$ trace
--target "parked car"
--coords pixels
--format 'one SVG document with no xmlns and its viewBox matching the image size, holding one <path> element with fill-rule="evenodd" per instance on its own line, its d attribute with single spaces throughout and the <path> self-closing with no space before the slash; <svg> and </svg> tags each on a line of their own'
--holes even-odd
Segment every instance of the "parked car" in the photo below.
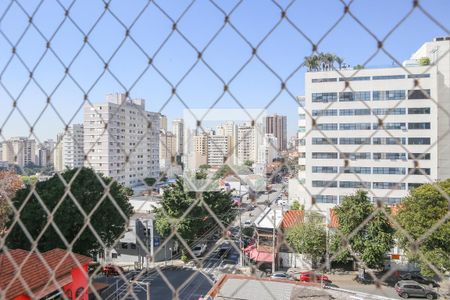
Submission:
<svg viewBox="0 0 450 300">
<path fill-rule="evenodd" d="M 299 276 L 299 281 L 304 282 L 331 282 L 327 276 L 326 275 L 318 274 L 308 271 L 306 272 L 301 272 Z"/>
<path fill-rule="evenodd" d="M 275 279 L 289 279 L 289 275 L 287 273 L 283 272 L 277 272 L 273 273 L 270 277 L 270 278 Z"/>
<path fill-rule="evenodd" d="M 424 285 L 426 285 L 430 287 L 439 287 L 439 285 L 435 280 L 428 278 L 424 277 L 418 273 L 414 273 L 410 272 L 412 273 L 407 273 L 400 275 L 400 278 L 403 280 L 412 280 Z"/>
<path fill-rule="evenodd" d="M 232 247 L 230 243 L 229 242 L 225 242 L 223 243 L 222 243 L 217 254 L 218 257 L 223 257 L 224 255 L 225 259 L 228 255 Z"/>
<path fill-rule="evenodd" d="M 193 247 L 192 250 L 193 254 L 197 257 L 198 257 L 202 256 L 206 251 L 207 247 L 208 246 L 204 243 L 200 244 L 199 244 Z"/>
<path fill-rule="evenodd" d="M 243 227 L 251 227 L 253 225 L 253 221 L 250 220 L 246 220 L 243 225 L 245 226 Z"/>
<path fill-rule="evenodd" d="M 124 273 L 124 269 L 122 267 L 110 264 L 106 264 L 108 265 L 103 266 L 102 273 L 106 276 L 116 276 L 120 274 L 121 272 L 122 274 Z"/>
<path fill-rule="evenodd" d="M 399 296 L 403 298 L 407 298 L 411 296 L 414 297 L 425 297 L 428 299 L 434 299 L 438 297 L 438 295 L 433 289 L 420 284 L 418 282 L 411 280 L 401 280 L 395 284 L 395 290 L 398 294 Z"/>
</svg>

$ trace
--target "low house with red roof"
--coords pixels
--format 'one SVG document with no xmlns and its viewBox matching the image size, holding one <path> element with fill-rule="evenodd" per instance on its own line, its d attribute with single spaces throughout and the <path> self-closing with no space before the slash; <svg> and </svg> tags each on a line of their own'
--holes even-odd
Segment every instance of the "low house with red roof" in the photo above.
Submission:
<svg viewBox="0 0 450 300">
<path fill-rule="evenodd" d="M 0 299 L 14 299 L 19 300 L 44 298 L 57 293 L 64 293 L 66 298 L 71 299 L 75 299 L 88 300 L 88 266 L 92 259 L 89 257 L 73 253 L 60 249 L 55 249 L 45 252 L 31 252 L 20 249 L 14 249 L 0 253 Z"/>
</svg>

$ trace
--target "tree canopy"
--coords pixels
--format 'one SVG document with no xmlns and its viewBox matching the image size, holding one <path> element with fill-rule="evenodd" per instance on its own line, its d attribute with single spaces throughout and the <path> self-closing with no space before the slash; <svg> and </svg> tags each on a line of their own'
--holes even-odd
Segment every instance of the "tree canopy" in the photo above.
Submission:
<svg viewBox="0 0 450 300">
<path fill-rule="evenodd" d="M 321 258 L 325 255 L 326 251 L 326 230 L 324 224 L 320 222 L 320 218 L 316 217 L 313 213 L 308 214 L 310 215 L 305 216 L 305 222 L 297 225 L 287 231 L 287 240 L 289 245 L 293 247 L 297 252 L 304 254 L 311 257 L 312 262 L 313 266 L 320 261 Z"/>
<path fill-rule="evenodd" d="M 7 200 L 11 200 L 14 196 L 17 190 L 21 188 L 22 184 L 21 178 L 13 171 L 0 171 L 0 237 L 2 233 L 4 228 L 4 227 L 8 220 L 12 210 L 10 204 Z"/>
<path fill-rule="evenodd" d="M 351 234 L 355 233 L 348 241 L 352 251 L 352 255 L 356 255 L 368 268 L 383 268 L 385 256 L 393 245 L 393 230 L 385 214 L 380 211 L 375 211 L 375 207 L 371 202 L 366 191 L 359 190 L 353 195 L 346 196 L 340 205 L 338 205 L 335 209 L 339 222 L 338 233 L 335 234 L 331 245 L 333 252 L 337 253 L 340 248 L 343 247 L 341 236 L 347 237 Z M 344 260 L 349 253 L 346 251 L 338 256 L 335 260 Z M 359 228 L 361 224 L 366 224 Z"/>
<path fill-rule="evenodd" d="M 183 180 L 180 176 L 175 183 L 164 190 L 161 208 L 156 209 L 155 213 L 156 223 L 156 229 L 162 236 L 166 237 L 172 232 L 172 227 L 177 230 L 181 237 L 189 242 L 199 237 L 212 228 L 218 225 L 205 207 L 201 202 L 196 203 L 198 196 L 207 204 L 224 226 L 226 226 L 235 218 L 236 212 L 233 208 L 234 205 L 229 192 L 221 191 L 210 191 L 199 194 L 193 191 L 186 191 Z M 182 216 L 193 204 L 194 206 L 186 216 L 186 217 L 180 220 Z"/>
<path fill-rule="evenodd" d="M 434 275 L 434 271 L 427 265 L 426 260 L 432 263 L 440 272 L 444 273 L 450 270 L 450 219 L 443 221 L 449 210 L 450 179 L 430 184 L 424 184 L 412 190 L 409 196 L 404 199 L 400 207 L 396 218 L 399 224 L 415 241 L 423 237 L 418 248 L 419 252 L 414 251 L 415 247 L 411 243 L 403 232 L 399 231 L 397 233 L 398 240 L 401 247 L 406 250 L 407 254 L 410 259 L 419 263 L 421 270 L 424 275 Z M 432 227 L 442 221 L 436 229 Z M 418 255 L 420 252 L 423 256 Z"/>
<path fill-rule="evenodd" d="M 66 182 L 71 182 L 71 186 L 67 189 L 57 174 L 45 182 L 37 182 L 34 194 L 29 186 L 18 190 L 13 200 L 14 207 L 18 208 L 24 205 L 21 211 L 20 218 L 33 240 L 37 240 L 37 247 L 41 252 L 56 248 L 66 248 L 65 244 L 55 228 L 57 228 L 68 243 L 72 243 L 74 252 L 86 255 L 92 254 L 101 250 L 101 244 L 89 227 L 80 209 L 90 216 L 90 224 L 106 246 L 112 246 L 126 229 L 128 220 L 132 213 L 132 207 L 129 203 L 125 188 L 116 182 L 111 183 L 112 179 L 98 175 L 109 188 L 105 189 L 92 169 L 83 168 L 77 173 L 78 169 L 68 170 L 61 174 Z M 31 249 L 31 243 L 19 224 L 8 224 L 10 232 L 6 240 L 8 247 L 13 248 Z M 122 210 L 123 216 L 118 210 Z M 45 205 L 46 209 L 41 205 Z"/>
</svg>

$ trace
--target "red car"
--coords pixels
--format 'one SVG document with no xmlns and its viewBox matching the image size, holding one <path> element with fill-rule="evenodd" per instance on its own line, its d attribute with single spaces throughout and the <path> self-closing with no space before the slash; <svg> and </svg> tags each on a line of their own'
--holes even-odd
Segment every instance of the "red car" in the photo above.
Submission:
<svg viewBox="0 0 450 300">
<path fill-rule="evenodd" d="M 299 276 L 299 280 L 302 282 L 314 282 L 318 283 L 323 282 L 330 282 L 329 278 L 326 275 L 316 274 L 313 272 L 309 272 L 301 272 Z"/>
<path fill-rule="evenodd" d="M 124 269 L 122 267 L 113 265 L 112 264 L 108 264 L 108 265 L 103 266 L 103 270 L 102 271 L 104 275 L 109 276 L 116 276 L 120 274 L 120 273 L 122 274 L 124 273 Z"/>
</svg>

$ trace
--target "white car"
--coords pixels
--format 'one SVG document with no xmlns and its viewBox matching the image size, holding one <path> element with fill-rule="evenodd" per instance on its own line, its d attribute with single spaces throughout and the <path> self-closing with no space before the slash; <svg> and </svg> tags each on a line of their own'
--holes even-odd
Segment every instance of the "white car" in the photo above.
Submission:
<svg viewBox="0 0 450 300">
<path fill-rule="evenodd" d="M 195 246 L 194 247 L 192 250 L 193 254 L 197 257 L 198 257 L 202 256 L 205 252 L 207 248 L 207 245 L 205 244 L 199 244 Z"/>
</svg>

